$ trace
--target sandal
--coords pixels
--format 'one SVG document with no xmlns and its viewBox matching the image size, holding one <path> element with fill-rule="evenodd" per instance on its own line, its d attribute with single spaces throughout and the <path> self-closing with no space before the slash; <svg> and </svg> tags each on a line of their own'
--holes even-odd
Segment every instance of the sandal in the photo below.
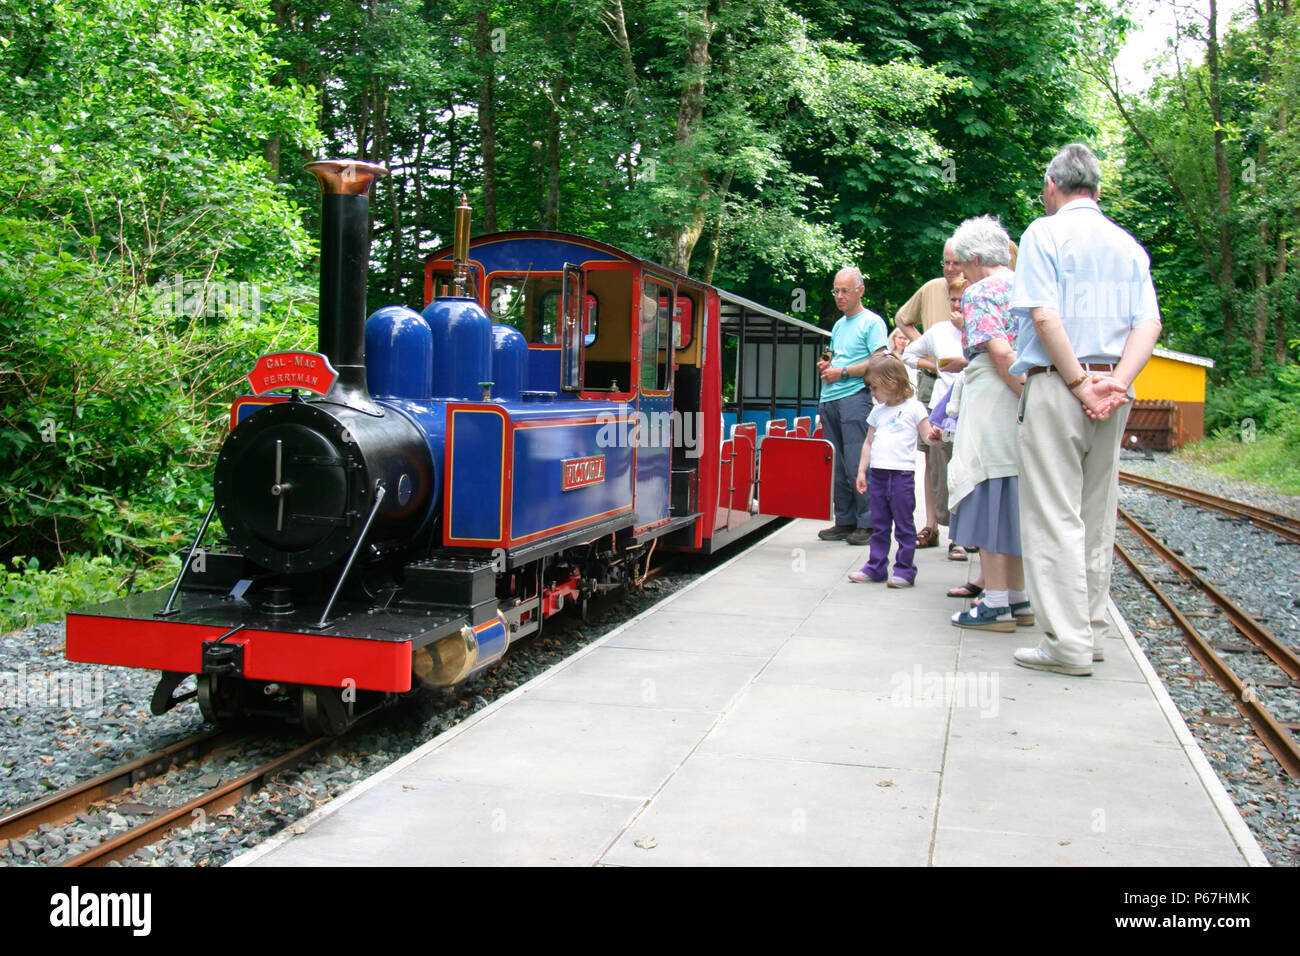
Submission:
<svg viewBox="0 0 1300 956">
<path fill-rule="evenodd" d="M 939 545 L 939 537 L 937 528 L 926 527 L 916 534 L 916 549 L 935 547 Z"/>
<path fill-rule="evenodd" d="M 1018 627 L 1031 627 L 1035 625 L 1036 618 L 1030 601 L 1010 604 L 1010 610 L 1015 622 Z M 975 598 L 972 602 L 972 606 L 983 605 L 983 596 Z"/>
<path fill-rule="evenodd" d="M 985 588 L 971 583 L 965 584 L 948 590 L 947 596 L 951 598 L 978 598 L 983 592 Z"/>
<path fill-rule="evenodd" d="M 948 549 L 948 560 L 953 561 L 968 561 L 967 550 L 961 546 L 954 543 L 950 542 Z"/>
</svg>

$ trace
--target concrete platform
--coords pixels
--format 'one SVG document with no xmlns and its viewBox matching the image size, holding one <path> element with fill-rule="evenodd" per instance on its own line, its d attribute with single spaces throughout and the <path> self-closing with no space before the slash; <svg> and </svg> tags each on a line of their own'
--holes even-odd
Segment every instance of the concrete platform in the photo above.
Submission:
<svg viewBox="0 0 1300 956">
<path fill-rule="evenodd" d="M 392 865 L 875 865 L 908 866 L 1018 865 L 1221 866 L 1266 865 L 1261 852 L 1123 625 L 1092 677 L 1084 680 L 1026 670 L 1012 664 L 1012 650 L 1038 642 L 1037 628 L 1004 634 L 955 629 L 947 618 L 964 604 L 943 595 L 977 566 L 946 561 L 945 547 L 918 551 L 919 585 L 906 591 L 850 582 L 845 574 L 865 561 L 867 549 L 816 540 L 816 522 L 798 521 L 347 793 L 280 836 L 232 862 L 232 866 Z"/>
</svg>

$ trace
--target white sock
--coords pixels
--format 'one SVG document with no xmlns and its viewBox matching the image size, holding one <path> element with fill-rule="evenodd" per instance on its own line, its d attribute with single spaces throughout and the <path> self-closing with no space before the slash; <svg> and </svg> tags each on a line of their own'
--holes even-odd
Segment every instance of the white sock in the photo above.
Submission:
<svg viewBox="0 0 1300 956">
<path fill-rule="evenodd" d="M 1004 590 L 985 590 L 984 595 L 984 604 L 989 607 L 1005 609 L 1009 607 L 1008 598 L 1008 591 Z"/>
<path fill-rule="evenodd" d="M 1011 604 L 1018 604 L 1027 603 L 1029 599 L 1026 591 L 1018 591 L 1013 589 L 1008 592 L 1009 596 L 1009 600 Z"/>
</svg>

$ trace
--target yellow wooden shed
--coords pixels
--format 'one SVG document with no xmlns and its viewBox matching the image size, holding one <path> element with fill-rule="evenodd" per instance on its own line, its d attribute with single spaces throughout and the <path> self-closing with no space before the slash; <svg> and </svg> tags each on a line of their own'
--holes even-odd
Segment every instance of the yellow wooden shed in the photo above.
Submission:
<svg viewBox="0 0 1300 956">
<path fill-rule="evenodd" d="M 1207 373 L 1215 364 L 1213 359 L 1156 347 L 1150 360 L 1134 382 L 1135 400 L 1125 435 L 1136 435 L 1141 444 L 1151 447 L 1180 447 L 1189 442 L 1201 441 L 1204 433 L 1204 413 Z M 1155 432 L 1166 429 L 1169 437 L 1163 442 L 1156 439 Z"/>
</svg>

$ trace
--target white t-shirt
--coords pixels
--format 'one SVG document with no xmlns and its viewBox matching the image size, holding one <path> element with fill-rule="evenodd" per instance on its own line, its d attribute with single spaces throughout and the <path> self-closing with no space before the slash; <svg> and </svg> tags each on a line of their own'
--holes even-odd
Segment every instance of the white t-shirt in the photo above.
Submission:
<svg viewBox="0 0 1300 956">
<path fill-rule="evenodd" d="M 919 423 L 928 418 L 928 413 L 923 404 L 913 397 L 897 405 L 876 404 L 867 418 L 868 427 L 875 428 L 868 467 L 875 468 L 901 470 L 915 470 Z"/>
<path fill-rule="evenodd" d="M 921 357 L 936 360 L 963 357 L 961 338 L 961 330 L 951 322 L 942 322 L 934 325 L 921 336 L 906 347 L 902 357 L 905 364 L 911 368 L 917 368 L 917 362 Z M 935 386 L 931 398 L 931 409 L 952 386 L 957 373 L 945 371 L 940 367 L 938 373 L 940 383 Z"/>
</svg>

